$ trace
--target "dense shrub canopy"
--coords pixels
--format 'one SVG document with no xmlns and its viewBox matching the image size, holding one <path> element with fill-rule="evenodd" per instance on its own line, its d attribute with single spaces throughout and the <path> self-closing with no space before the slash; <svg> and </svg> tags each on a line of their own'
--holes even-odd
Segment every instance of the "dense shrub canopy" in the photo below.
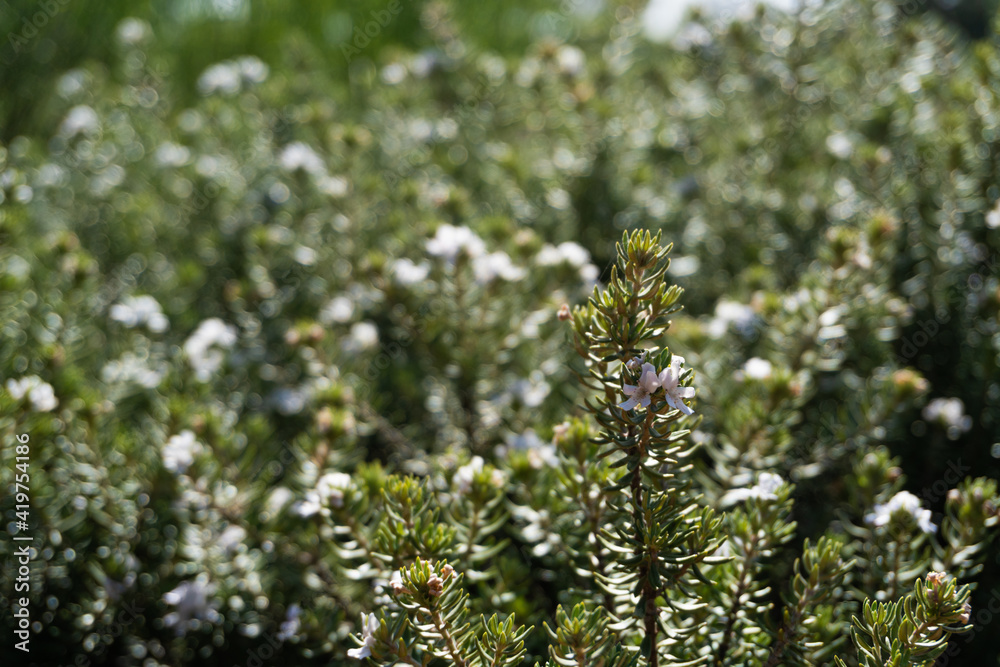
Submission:
<svg viewBox="0 0 1000 667">
<path fill-rule="evenodd" d="M 989 606 L 1000 586 L 995 533 L 1000 442 L 1000 54 L 994 35 L 975 41 L 940 18 L 884 2 L 836 0 L 790 12 L 768 5 L 735 18 L 707 3 L 660 43 L 643 7 L 630 3 L 516 3 L 479 10 L 448 2 L 360 3 L 348 9 L 242 2 L 231 16 L 112 3 L 95 13 L 67 4 L 28 37 L 21 19 L 43 9 L 5 10 L 12 29 L 0 103 L 0 435 L 3 441 L 4 527 L 20 535 L 16 475 L 30 473 L 31 656 L 15 650 L 17 619 L 4 611 L 3 664 L 353 664 L 357 657 L 417 664 L 626 664 L 697 660 L 710 665 L 887 664 L 891 654 L 926 665 L 949 641 L 963 664 L 994 664 L 1000 651 Z M 17 541 L 2 540 L 0 599 L 14 613 Z M 92 46 L 79 26 L 114 39 Z"/>
</svg>

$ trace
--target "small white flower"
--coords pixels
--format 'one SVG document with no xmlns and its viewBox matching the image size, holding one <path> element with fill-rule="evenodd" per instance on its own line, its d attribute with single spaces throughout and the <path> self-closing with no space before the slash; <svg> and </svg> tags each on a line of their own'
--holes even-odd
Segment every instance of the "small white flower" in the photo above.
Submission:
<svg viewBox="0 0 1000 667">
<path fill-rule="evenodd" d="M 777 500 L 777 492 L 784 482 L 780 475 L 768 472 L 762 472 L 758 478 L 757 484 L 749 488 L 745 488 L 733 489 L 724 494 L 720 501 L 721 506 L 725 506 L 744 501 L 753 498 L 761 500 Z"/>
<path fill-rule="evenodd" d="M 845 160 L 850 157 L 853 151 L 853 143 L 846 133 L 842 132 L 837 132 L 828 136 L 826 140 L 826 147 L 832 155 L 840 159 Z"/>
<path fill-rule="evenodd" d="M 429 274 L 430 268 L 426 262 L 422 262 L 418 264 L 407 258 L 401 258 L 394 261 L 391 267 L 390 271 L 397 283 L 406 286 L 417 284 L 425 280 Z"/>
<path fill-rule="evenodd" d="M 742 333 L 748 331 L 756 314 L 751 306 L 732 301 L 720 301 L 716 306 L 714 319 L 709 323 L 707 331 L 712 338 L 721 338 L 727 331 L 731 324 Z"/>
<path fill-rule="evenodd" d="M 362 646 L 358 648 L 348 650 L 347 655 L 352 658 L 363 659 L 371 656 L 371 648 L 375 646 L 376 641 L 374 634 L 378 629 L 380 624 L 374 613 L 370 614 L 362 613 L 361 626 L 362 624 Z"/>
<path fill-rule="evenodd" d="M 650 396 L 660 386 L 660 382 L 654 366 L 649 363 L 642 363 L 642 372 L 638 385 L 624 384 L 623 389 L 624 394 L 630 398 L 618 405 L 620 409 L 627 410 L 631 410 L 638 406 L 649 407 L 651 400 Z"/>
<path fill-rule="evenodd" d="M 295 510 L 301 517 L 309 517 L 319 513 L 325 516 L 329 514 L 329 509 L 324 507 L 321 499 L 319 495 L 314 489 L 306 493 L 306 499 L 299 504 Z"/>
<path fill-rule="evenodd" d="M 684 403 L 684 399 L 691 399 L 696 395 L 693 387 L 680 386 L 681 367 L 684 363 L 684 358 L 678 355 L 673 355 L 670 364 L 660 374 L 658 379 L 665 392 L 666 402 L 672 407 L 687 415 L 691 415 L 694 411 Z"/>
<path fill-rule="evenodd" d="M 473 265 L 474 274 L 478 283 L 483 284 L 489 283 L 496 278 L 512 282 L 523 279 L 527 274 L 526 270 L 513 264 L 509 256 L 501 250 L 479 258 Z"/>
<path fill-rule="evenodd" d="M 298 604 L 292 604 L 288 609 L 286 615 L 286 620 L 281 624 L 277 639 L 283 641 L 293 638 L 298 634 L 301 623 L 299 619 L 301 613 L 301 609 Z"/>
<path fill-rule="evenodd" d="M 149 367 L 145 360 L 133 353 L 127 352 L 121 359 L 110 361 L 102 368 L 101 375 L 102 380 L 107 384 L 126 383 L 133 383 L 145 388 L 157 388 L 167 373 L 167 367 L 161 364 L 154 368 Z"/>
<path fill-rule="evenodd" d="M 202 450 L 201 444 L 196 440 L 195 435 L 191 430 L 184 430 L 179 434 L 172 436 L 163 447 L 161 454 L 165 468 L 176 474 L 184 473 L 194 461 L 194 457 Z"/>
<path fill-rule="evenodd" d="M 998 200 L 990 211 L 988 211 L 985 217 L 986 226 L 992 229 L 1000 227 L 1000 200 Z"/>
<path fill-rule="evenodd" d="M 554 466 L 558 464 L 558 458 L 554 444 L 543 442 L 531 428 L 520 434 L 512 434 L 507 437 L 507 445 L 510 450 L 525 451 L 527 455 L 529 463 L 533 469 L 540 469 L 547 466 Z"/>
<path fill-rule="evenodd" d="M 521 379 L 516 381 L 511 389 L 511 393 L 515 395 L 525 407 L 533 408 L 540 406 L 551 391 L 551 386 L 544 380 L 544 376 L 537 371 L 532 373 L 528 379 Z"/>
<path fill-rule="evenodd" d="M 126 45 L 135 45 L 145 40 L 150 35 L 150 27 L 148 23 L 140 19 L 130 17 L 122 20 L 118 25 L 116 29 L 116 36 L 119 42 Z"/>
<path fill-rule="evenodd" d="M 260 83 L 264 81 L 269 74 L 269 69 L 268 65 L 258 58 L 254 56 L 244 56 L 236 59 L 236 65 L 241 76 L 246 83 Z"/>
<path fill-rule="evenodd" d="M 120 302 L 111 306 L 108 313 L 111 319 L 120 323 L 129 328 L 145 325 L 151 331 L 155 333 L 163 333 L 169 326 L 169 321 L 162 312 L 160 304 L 151 295 L 128 296 Z"/>
<path fill-rule="evenodd" d="M 302 142 L 293 142 L 283 149 L 279 157 L 279 163 L 285 171 L 293 172 L 300 169 L 314 175 L 322 175 L 326 173 L 326 167 L 321 157 L 309 146 Z"/>
<path fill-rule="evenodd" d="M 576 268 L 583 268 L 590 260 L 590 255 L 588 251 L 579 244 L 572 242 L 563 242 L 557 246 L 553 246 L 548 244 L 544 245 L 535 258 L 535 262 L 539 265 L 543 266 L 552 265 L 558 265 L 565 262 Z"/>
<path fill-rule="evenodd" d="M 231 62 L 227 61 L 210 66 L 200 76 L 197 82 L 197 87 L 202 94 L 207 96 L 217 92 L 226 95 L 232 95 L 239 91 L 241 86 L 241 73 L 239 67 Z"/>
<path fill-rule="evenodd" d="M 955 432 L 956 436 L 971 429 L 972 423 L 972 417 L 964 414 L 964 403 L 958 398 L 939 398 L 932 399 L 925 407 L 922 412 L 924 419 L 930 422 L 936 422 Z"/>
<path fill-rule="evenodd" d="M 771 377 L 773 372 L 772 364 L 767 360 L 757 357 L 753 357 L 745 362 L 743 369 L 744 374 L 748 378 L 756 380 L 765 380 Z"/>
<path fill-rule="evenodd" d="M 316 484 L 316 488 L 307 492 L 305 500 L 300 503 L 297 508 L 298 514 L 305 517 L 313 516 L 318 513 L 324 516 L 330 516 L 330 506 L 338 508 L 343 507 L 344 492 L 353 488 L 353 479 L 349 474 L 340 472 L 329 472 L 320 477 Z"/>
<path fill-rule="evenodd" d="M 467 227 L 456 227 L 448 224 L 442 224 L 437 230 L 435 236 L 427 242 L 426 247 L 428 254 L 454 262 L 459 255 L 463 253 L 471 258 L 477 258 L 485 253 L 485 243 L 473 232 Z"/>
<path fill-rule="evenodd" d="M 6 388 L 11 397 L 18 401 L 27 397 L 34 411 L 39 412 L 46 412 L 54 410 L 58 405 L 58 401 L 55 397 L 53 387 L 36 376 L 27 376 L 17 380 L 11 379 L 7 381 Z"/>
<path fill-rule="evenodd" d="M 268 395 L 268 403 L 274 406 L 279 413 L 283 415 L 291 415 L 298 414 L 304 410 L 308 401 L 308 396 L 306 392 L 297 388 L 282 387 L 275 390 Z"/>
<path fill-rule="evenodd" d="M 556 54 L 556 60 L 560 73 L 574 77 L 582 73 L 585 68 L 585 56 L 582 50 L 574 46 L 568 45 L 563 45 L 558 50 Z"/>
<path fill-rule="evenodd" d="M 468 464 L 459 468 L 456 472 L 454 478 L 459 493 L 466 494 L 470 492 L 476 474 L 483 471 L 485 463 L 481 456 L 474 456 Z M 494 469 L 492 472 L 490 481 L 494 486 L 501 487 L 507 479 L 502 471 Z"/>
<path fill-rule="evenodd" d="M 224 360 L 223 350 L 233 347 L 237 340 L 237 330 L 233 326 L 225 324 L 220 318 L 209 318 L 201 323 L 194 333 L 184 342 L 184 351 L 195 372 L 196 378 L 202 382 L 207 382 L 213 373 L 220 368 Z"/>
<path fill-rule="evenodd" d="M 213 604 L 209 600 L 209 596 L 215 588 L 206 584 L 202 577 L 192 581 L 184 581 L 174 589 L 163 595 L 164 602 L 175 607 L 175 611 L 167 614 L 162 621 L 169 627 L 176 627 L 178 634 L 183 634 L 187 628 L 188 621 L 192 619 L 208 619 L 214 616 Z"/>
<path fill-rule="evenodd" d="M 227 553 L 235 551 L 245 539 L 247 534 L 246 530 L 240 526 L 234 524 L 228 526 L 219 536 L 216 541 L 216 545 Z"/>
<path fill-rule="evenodd" d="M 318 480 L 316 490 L 321 497 L 329 501 L 330 505 L 339 508 L 343 506 L 344 492 L 353 487 L 353 478 L 348 474 L 340 472 L 332 472 L 324 475 Z"/>
<path fill-rule="evenodd" d="M 320 321 L 328 324 L 333 323 L 343 323 L 347 322 L 352 318 L 354 311 L 354 303 L 349 297 L 341 295 L 333 298 L 323 309 L 320 314 Z"/>
<path fill-rule="evenodd" d="M 910 515 L 916 522 L 920 530 L 925 533 L 936 533 L 937 527 L 932 521 L 932 514 L 930 510 L 922 508 L 920 498 L 905 490 L 897 493 L 885 504 L 876 504 L 872 512 L 865 516 L 865 521 L 877 527 L 886 526 L 890 521 L 892 516 L 900 512 Z"/>
<path fill-rule="evenodd" d="M 191 153 L 189 149 L 181 145 L 169 141 L 161 144 L 154 153 L 153 158 L 157 165 L 164 168 L 179 167 L 186 165 L 190 161 Z"/>
<path fill-rule="evenodd" d="M 356 323 L 351 327 L 349 344 L 348 347 L 352 350 L 362 350 L 369 349 L 377 345 L 379 339 L 377 326 L 370 322 L 364 321 Z"/>
<path fill-rule="evenodd" d="M 90 107 L 86 105 L 79 105 L 72 108 L 63 121 L 60 127 L 60 134 L 67 138 L 71 138 L 81 133 L 91 135 L 97 133 L 100 127 L 99 119 L 96 112 Z"/>
</svg>

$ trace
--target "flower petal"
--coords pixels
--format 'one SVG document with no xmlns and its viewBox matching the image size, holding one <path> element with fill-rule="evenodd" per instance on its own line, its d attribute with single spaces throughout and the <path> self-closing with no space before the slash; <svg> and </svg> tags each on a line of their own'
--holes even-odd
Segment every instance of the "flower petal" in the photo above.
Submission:
<svg viewBox="0 0 1000 667">
<path fill-rule="evenodd" d="M 619 408 L 623 410 L 628 411 L 634 409 L 638 405 L 638 401 L 633 397 L 619 404 Z"/>
<path fill-rule="evenodd" d="M 626 396 L 632 396 L 638 388 L 637 386 L 628 384 L 624 384 L 623 388 L 623 392 L 624 392 Z"/>
<path fill-rule="evenodd" d="M 355 649 L 351 649 L 347 651 L 347 655 L 352 658 L 359 659 L 363 659 L 372 655 L 369 646 L 366 645 Z"/>
<path fill-rule="evenodd" d="M 687 399 L 694 398 L 695 394 L 695 389 L 692 387 L 678 387 L 675 393 L 680 397 Z"/>
<path fill-rule="evenodd" d="M 666 396 L 666 401 L 670 406 L 686 415 L 691 415 L 694 411 L 689 407 L 678 397 L 669 393 Z"/>
</svg>

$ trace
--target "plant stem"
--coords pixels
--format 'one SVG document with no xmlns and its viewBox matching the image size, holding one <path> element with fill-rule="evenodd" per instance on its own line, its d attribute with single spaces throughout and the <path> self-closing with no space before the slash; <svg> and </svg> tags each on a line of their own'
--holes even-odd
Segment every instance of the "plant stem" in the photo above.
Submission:
<svg viewBox="0 0 1000 667">
<path fill-rule="evenodd" d="M 438 632 L 445 641 L 448 652 L 456 667 L 468 667 L 468 662 L 461 656 L 453 637 L 447 627 L 447 623 L 441 616 L 437 609 L 430 611 L 431 620 Z"/>
<path fill-rule="evenodd" d="M 718 667 L 722 666 L 729 649 L 737 616 L 742 606 L 740 601 L 749 584 L 749 576 L 753 557 L 758 541 L 756 532 L 745 552 L 745 554 L 736 588 L 733 595 L 733 599 L 727 617 L 727 622 L 715 658 L 715 663 Z"/>
<path fill-rule="evenodd" d="M 645 602 L 644 619 L 644 628 L 646 639 L 650 642 L 649 667 L 658 667 L 658 656 L 656 636 L 658 631 L 658 608 L 655 602 L 657 592 L 649 580 L 650 563 L 644 558 L 640 561 L 638 577 L 642 584 L 641 597 Z M 630 484 L 633 508 L 633 525 L 638 537 L 644 537 L 643 542 L 648 540 L 648 526 L 646 526 L 643 510 L 642 463 L 645 453 L 645 446 L 648 435 L 648 428 L 643 427 L 643 432 L 635 446 L 633 454 L 636 458 L 636 464 Z M 643 547 L 639 547 L 637 555 L 641 557 L 645 555 Z M 630 426 L 628 432 L 630 437 L 634 435 L 634 427 Z M 648 554 L 649 558 L 655 558 L 655 554 Z"/>
<path fill-rule="evenodd" d="M 768 658 L 763 667 L 776 667 L 780 664 L 786 647 L 794 636 L 807 607 L 812 600 L 815 590 L 811 587 L 807 587 L 800 598 L 788 620 L 782 626 L 779 638 L 771 647 Z"/>
</svg>

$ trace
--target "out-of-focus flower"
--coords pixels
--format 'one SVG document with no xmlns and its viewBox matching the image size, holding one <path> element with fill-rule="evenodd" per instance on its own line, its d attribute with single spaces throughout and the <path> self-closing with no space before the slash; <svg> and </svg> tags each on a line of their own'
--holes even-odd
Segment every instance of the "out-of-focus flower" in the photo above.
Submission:
<svg viewBox="0 0 1000 667">
<path fill-rule="evenodd" d="M 339 508 L 343 506 L 344 491 L 352 488 L 353 484 L 352 477 L 348 474 L 340 472 L 332 472 L 323 475 L 317 482 L 317 492 L 323 497 L 327 499 L 332 506 Z"/>
<path fill-rule="evenodd" d="M 527 274 L 526 270 L 513 264 L 509 256 L 501 250 L 479 258 L 473 265 L 474 274 L 478 283 L 485 284 L 497 278 L 512 282 L 523 279 Z"/>
<path fill-rule="evenodd" d="M 249 84 L 255 84 L 263 81 L 268 77 L 269 67 L 259 59 L 253 56 L 245 56 L 234 60 L 221 62 L 211 66 L 204 71 L 198 79 L 197 86 L 200 92 L 204 95 L 219 93 L 225 95 L 231 95 L 239 92 L 244 83 Z"/>
<path fill-rule="evenodd" d="M 322 158 L 308 145 L 302 142 L 292 142 L 283 149 L 279 157 L 279 163 L 285 171 L 293 172 L 300 169 L 314 175 L 326 174 L 326 168 Z"/>
<path fill-rule="evenodd" d="M 985 222 L 988 227 L 994 229 L 1000 227 L 1000 200 L 998 200 L 992 208 L 985 214 Z"/>
<path fill-rule="evenodd" d="M 361 613 L 362 639 L 362 646 L 347 651 L 347 656 L 357 659 L 363 659 L 371 656 L 371 648 L 375 646 L 376 640 L 373 634 L 379 629 L 379 622 L 374 613 L 369 614 Z"/>
<path fill-rule="evenodd" d="M 445 259 L 450 262 L 454 262 L 460 254 L 464 254 L 471 258 L 477 258 L 485 253 L 485 243 L 473 232 L 466 226 L 456 227 L 448 224 L 444 224 L 438 227 L 434 237 L 427 242 L 426 246 L 427 252 L 431 255 Z"/>
<path fill-rule="evenodd" d="M 753 357 L 744 363 L 743 372 L 747 378 L 755 380 L 765 380 L 771 377 L 773 372 L 772 364 L 767 360 L 757 357 Z"/>
<path fill-rule="evenodd" d="M 483 471 L 485 462 L 481 456 L 474 456 L 469 463 L 459 468 L 454 475 L 454 480 L 458 491 L 462 494 L 468 494 L 471 490 L 475 476 Z M 503 485 L 506 478 L 502 471 L 493 468 L 490 481 L 493 485 L 499 487 Z"/>
<path fill-rule="evenodd" d="M 276 637 L 279 641 L 286 641 L 297 636 L 301 625 L 300 617 L 301 613 L 301 607 L 297 604 L 293 604 L 287 609 L 285 621 L 281 624 L 279 632 Z"/>
<path fill-rule="evenodd" d="M 516 381 L 511 389 L 511 393 L 526 407 L 532 408 L 541 405 L 544 400 L 551 391 L 551 386 L 543 379 L 544 375 L 539 372 L 533 372 L 529 378 Z"/>
<path fill-rule="evenodd" d="M 189 149 L 181 145 L 168 141 L 158 146 L 153 156 L 154 160 L 159 167 L 168 168 L 174 168 L 184 166 L 190 161 L 191 153 Z"/>
<path fill-rule="evenodd" d="M 930 510 L 922 508 L 920 498 L 905 490 L 897 493 L 885 504 L 876 504 L 872 512 L 865 516 L 865 521 L 877 527 L 886 526 L 894 514 L 903 513 L 915 520 L 920 530 L 925 533 L 936 533 L 937 527 L 932 521 L 932 514 Z"/>
<path fill-rule="evenodd" d="M 845 132 L 837 132 L 828 136 L 826 140 L 826 146 L 829 152 L 834 156 L 840 159 L 845 160 L 850 157 L 853 151 L 853 143 Z"/>
<path fill-rule="evenodd" d="M 509 450 L 521 451 L 526 452 L 530 465 L 535 469 L 558 464 L 555 445 L 551 443 L 546 443 L 530 428 L 519 434 L 513 434 L 507 437 L 506 441 Z"/>
<path fill-rule="evenodd" d="M 116 37 L 121 44 L 128 45 L 136 45 L 146 40 L 151 34 L 151 30 L 149 25 L 146 21 L 132 17 L 128 17 L 119 22 L 116 28 Z"/>
<path fill-rule="evenodd" d="M 725 506 L 744 501 L 752 498 L 762 500 L 776 500 L 778 490 L 784 482 L 780 475 L 768 472 L 762 472 L 758 478 L 757 482 L 753 487 L 733 489 L 725 493 L 720 500 L 720 505 Z"/>
<path fill-rule="evenodd" d="M 429 274 L 430 268 L 426 262 L 422 262 L 418 264 L 407 258 L 401 258 L 396 260 L 392 263 L 390 271 L 397 283 L 406 286 L 417 284 L 425 280 Z"/>
<path fill-rule="evenodd" d="M 964 404 L 959 398 L 943 398 L 939 397 L 932 400 L 923 408 L 922 415 L 926 421 L 939 423 L 949 430 L 949 434 L 957 436 L 971 429 L 972 423 L 972 418 L 964 413 Z"/>
<path fill-rule="evenodd" d="M 353 479 L 349 474 L 338 472 L 325 473 L 317 482 L 315 489 L 307 492 L 305 500 L 298 507 L 297 511 L 302 516 L 308 517 L 318 513 L 327 516 L 331 513 L 329 507 L 342 508 L 345 492 L 353 488 Z"/>
<path fill-rule="evenodd" d="M 544 245 L 535 257 L 536 264 L 543 266 L 559 265 L 565 262 L 577 268 L 583 267 L 589 263 L 590 259 L 590 253 L 580 245 L 574 242 L 564 242 L 556 246 L 548 244 Z"/>
<path fill-rule="evenodd" d="M 228 553 L 235 551 L 245 539 L 247 534 L 246 530 L 239 525 L 231 524 L 219 535 L 216 541 L 216 545 L 224 551 Z"/>
<path fill-rule="evenodd" d="M 184 430 L 179 434 L 172 436 L 162 448 L 161 455 L 166 468 L 176 474 L 184 473 L 194 461 L 194 457 L 202 450 L 201 444 L 197 441 L 194 433 L 190 430 Z"/>
<path fill-rule="evenodd" d="M 150 389 L 158 387 L 167 373 L 166 366 L 160 366 L 152 369 L 142 358 L 131 352 L 125 354 L 118 360 L 111 361 L 104 365 L 101 372 L 101 380 L 107 384 L 124 383 L 131 383 Z"/>
<path fill-rule="evenodd" d="M 37 412 L 46 412 L 54 410 L 58 405 L 58 401 L 55 397 L 53 387 L 36 376 L 26 376 L 18 380 L 11 379 L 7 381 L 6 388 L 11 397 L 17 400 L 21 400 L 27 396 L 33 410 Z"/>
<path fill-rule="evenodd" d="M 713 338 L 720 338 L 724 336 L 730 326 L 734 326 L 741 334 L 747 333 L 752 325 L 755 315 L 754 311 L 751 306 L 732 301 L 719 301 L 716 307 L 714 319 L 708 324 L 707 333 Z"/>
<path fill-rule="evenodd" d="M 153 296 L 143 295 L 126 297 L 119 303 L 112 305 L 109 311 L 109 315 L 112 320 L 122 323 L 126 327 L 146 326 L 151 332 L 158 333 L 166 331 L 169 326 L 169 321 L 163 313 L 160 305 Z"/>
<path fill-rule="evenodd" d="M 349 339 L 346 342 L 346 347 L 351 351 L 366 350 L 375 347 L 378 343 L 379 339 L 378 330 L 375 324 L 365 321 L 356 323 L 351 327 Z"/>
<path fill-rule="evenodd" d="M 320 321 L 327 324 L 348 322 L 352 317 L 355 309 L 354 302 L 347 296 L 340 295 L 332 298 L 322 310 L 320 314 Z"/>
<path fill-rule="evenodd" d="M 67 138 L 71 138 L 79 134 L 96 134 L 100 128 L 100 124 L 98 116 L 94 109 L 86 105 L 79 105 L 72 108 L 63 121 L 60 127 L 60 134 Z"/>
<path fill-rule="evenodd" d="M 585 56 L 583 51 L 575 46 L 567 45 L 563 45 L 556 51 L 556 61 L 559 71 L 564 75 L 575 77 L 581 74 L 585 69 Z"/>
<path fill-rule="evenodd" d="M 234 326 L 228 325 L 218 318 L 209 318 L 201 323 L 192 335 L 184 342 L 184 352 L 193 368 L 197 379 L 202 382 L 206 382 L 222 365 L 224 358 L 223 350 L 233 347 L 237 340 L 237 332 Z"/>
<path fill-rule="evenodd" d="M 175 611 L 171 612 L 164 616 L 163 623 L 169 627 L 175 627 L 177 634 L 185 634 L 189 620 L 194 619 L 202 620 L 211 619 L 215 616 L 213 605 L 208 598 L 213 591 L 213 587 L 207 584 L 203 578 L 200 577 L 192 581 L 185 581 L 172 590 L 164 594 L 163 601 L 167 604 L 175 607 Z"/>
</svg>

